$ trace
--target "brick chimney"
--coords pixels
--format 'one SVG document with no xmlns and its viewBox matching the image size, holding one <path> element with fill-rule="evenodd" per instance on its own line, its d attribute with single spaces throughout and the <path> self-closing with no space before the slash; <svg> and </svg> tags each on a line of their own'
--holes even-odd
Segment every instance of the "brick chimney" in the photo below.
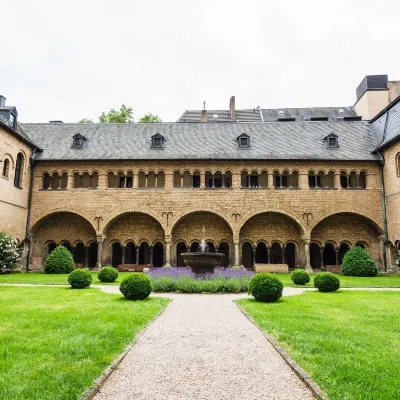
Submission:
<svg viewBox="0 0 400 400">
<path fill-rule="evenodd" d="M 208 118 L 207 111 L 205 107 L 206 104 L 204 100 L 203 105 L 203 109 L 201 113 L 201 118 L 200 120 L 203 124 L 204 123 L 208 122 Z"/>
<path fill-rule="evenodd" d="M 235 101 L 235 96 L 231 96 L 230 101 L 230 116 L 231 120 L 236 120 L 236 116 Z"/>
<path fill-rule="evenodd" d="M 6 104 L 6 98 L 2 95 L 0 95 L 0 106 L 5 106 Z"/>
</svg>

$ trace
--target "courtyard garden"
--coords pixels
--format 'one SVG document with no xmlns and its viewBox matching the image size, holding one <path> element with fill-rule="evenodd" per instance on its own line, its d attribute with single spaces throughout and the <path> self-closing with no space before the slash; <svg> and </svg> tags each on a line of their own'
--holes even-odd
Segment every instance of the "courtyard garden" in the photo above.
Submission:
<svg viewBox="0 0 400 400">
<path fill-rule="evenodd" d="M 168 299 L 152 297 L 142 301 L 133 302 L 124 299 L 122 295 L 109 295 L 95 289 L 74 290 L 66 287 L 12 287 L 0 286 L 0 398 L 9 400 L 24 399 L 77 399 L 93 384 L 95 379 L 99 376 L 136 336 L 139 332 L 155 318 L 168 303 Z M 17 274 L 44 278 L 61 276 L 40 274 Z M 62 280 L 56 283 L 67 283 L 67 276 L 62 276 Z M 7 275 L 13 277 L 18 275 Z"/>
<path fill-rule="evenodd" d="M 400 321 L 399 317 L 400 301 L 400 292 L 370 291 L 339 291 L 334 293 L 308 292 L 298 296 L 284 297 L 275 303 L 264 303 L 249 299 L 241 299 L 237 302 L 254 320 L 261 328 L 274 337 L 296 362 L 306 370 L 313 380 L 323 388 L 331 399 L 391 399 L 400 398 L 398 379 L 400 375 L 400 346 Z"/>
</svg>

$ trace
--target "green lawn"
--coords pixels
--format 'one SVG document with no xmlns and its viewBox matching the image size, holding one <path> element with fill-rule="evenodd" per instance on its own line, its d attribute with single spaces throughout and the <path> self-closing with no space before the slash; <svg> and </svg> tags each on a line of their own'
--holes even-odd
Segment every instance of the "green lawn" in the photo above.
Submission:
<svg viewBox="0 0 400 400">
<path fill-rule="evenodd" d="M 63 287 L 55 288 L 11 287 L 1 286 L 0 294 L 0 399 L 12 400 L 17 399 L 79 399 L 82 393 L 92 385 L 94 381 L 137 334 L 168 304 L 169 300 L 161 298 L 149 298 L 143 301 L 133 302 L 125 300 L 122 296 L 106 294 L 94 289 L 75 290 Z"/>
<path fill-rule="evenodd" d="M 238 300 L 238 304 L 251 315 L 258 325 L 274 337 L 288 352 L 293 359 L 306 370 L 328 395 L 330 399 L 369 399 L 377 400 L 400 399 L 400 320 L 399 316 L 400 304 L 400 292 L 340 292 L 328 293 L 309 292 L 302 295 L 282 298 L 279 302 L 272 304 L 258 303 L 253 300 L 245 299 Z"/>
<path fill-rule="evenodd" d="M 32 272 L 28 273 L 20 273 L 0 275 L 0 283 L 20 283 L 43 284 L 68 284 L 68 275 L 53 275 L 36 272 Z M 341 287 L 400 287 L 400 275 L 394 276 L 381 275 L 373 278 L 339 276 L 341 283 Z M 282 280 L 285 287 L 304 287 L 302 286 L 294 285 L 290 278 L 290 274 L 276 274 L 277 277 Z M 132 272 L 120 272 L 117 281 L 112 283 L 108 283 L 108 285 L 119 285 L 124 277 L 128 276 Z M 93 284 L 104 284 L 97 279 L 97 272 L 92 272 Z M 313 277 L 311 274 L 311 282 L 305 286 L 306 287 L 313 287 Z"/>
</svg>

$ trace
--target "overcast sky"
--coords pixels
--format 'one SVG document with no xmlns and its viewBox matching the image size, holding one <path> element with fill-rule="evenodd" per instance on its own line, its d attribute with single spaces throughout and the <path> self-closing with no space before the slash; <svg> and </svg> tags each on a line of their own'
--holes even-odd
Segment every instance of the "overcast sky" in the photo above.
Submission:
<svg viewBox="0 0 400 400">
<path fill-rule="evenodd" d="M 133 108 L 136 120 L 145 113 L 157 114 L 165 121 L 175 121 L 187 109 L 201 109 L 204 99 L 208 109 L 227 109 L 230 95 L 236 95 L 236 108 L 253 108 L 259 105 L 264 108 L 354 105 L 355 89 L 366 74 L 389 74 L 390 80 L 400 80 L 400 1 L 343 0 L 329 1 L 262 1 L 210 0 L 196 1 L 72 0 L 64 1 L 0 0 L 1 32 L 0 93 L 7 98 L 7 105 L 16 105 L 21 122 L 46 122 L 57 119 L 72 123 L 86 116 L 97 121 L 100 113 L 125 104 Z"/>
</svg>

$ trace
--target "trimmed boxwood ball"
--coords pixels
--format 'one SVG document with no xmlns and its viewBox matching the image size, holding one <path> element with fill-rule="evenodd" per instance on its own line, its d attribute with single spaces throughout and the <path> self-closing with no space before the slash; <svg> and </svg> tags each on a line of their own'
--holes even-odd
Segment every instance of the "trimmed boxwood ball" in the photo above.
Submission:
<svg viewBox="0 0 400 400">
<path fill-rule="evenodd" d="M 301 269 L 296 269 L 292 272 L 291 277 L 292 282 L 298 285 L 304 285 L 310 282 L 310 277 L 308 273 L 305 270 Z"/>
<path fill-rule="evenodd" d="M 98 273 L 98 279 L 102 282 L 114 282 L 118 277 L 118 273 L 116 269 L 111 266 L 104 266 Z"/>
<path fill-rule="evenodd" d="M 328 272 L 320 272 L 315 276 L 314 281 L 314 286 L 321 292 L 333 292 L 337 291 L 340 287 L 340 282 L 339 278 L 332 273 Z"/>
<path fill-rule="evenodd" d="M 147 275 L 137 272 L 139 273 L 134 273 L 125 278 L 121 283 L 120 288 L 121 293 L 129 300 L 142 300 L 148 297 L 152 290 L 152 285 L 151 281 Z"/>
<path fill-rule="evenodd" d="M 66 247 L 62 246 L 58 246 L 49 254 L 47 258 L 45 263 L 44 268 L 45 273 L 50 274 L 68 274 L 73 271 L 75 266 L 73 258 L 71 253 Z"/>
<path fill-rule="evenodd" d="M 348 276 L 373 277 L 377 275 L 378 271 L 376 264 L 372 257 L 365 250 L 357 246 L 350 249 L 345 255 L 343 259 L 342 266 L 342 274 Z"/>
<path fill-rule="evenodd" d="M 276 302 L 282 295 L 283 289 L 283 285 L 281 281 L 276 277 L 270 274 L 264 273 L 258 273 L 250 280 L 249 285 L 249 294 L 253 296 L 257 301 L 268 302 Z"/>
<path fill-rule="evenodd" d="M 82 289 L 90 286 L 92 282 L 92 277 L 90 272 L 86 270 L 82 269 L 77 269 L 70 273 L 69 278 L 68 276 L 68 281 L 72 288 L 77 289 Z"/>
</svg>

